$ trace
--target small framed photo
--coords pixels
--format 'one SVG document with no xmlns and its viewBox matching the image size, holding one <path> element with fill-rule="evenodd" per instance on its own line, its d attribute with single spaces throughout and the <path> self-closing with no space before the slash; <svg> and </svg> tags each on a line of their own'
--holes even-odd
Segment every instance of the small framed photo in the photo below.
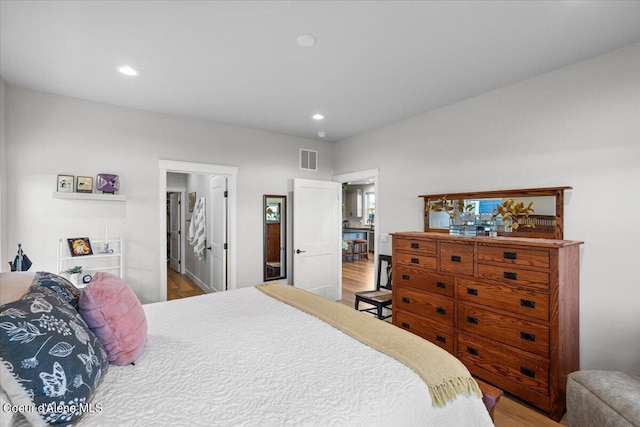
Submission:
<svg viewBox="0 0 640 427">
<path fill-rule="evenodd" d="M 67 238 L 68 245 L 70 250 L 71 256 L 84 256 L 93 254 L 89 238 L 87 237 L 79 237 L 77 238 Z"/>
<path fill-rule="evenodd" d="M 92 193 L 93 191 L 93 178 L 91 177 L 79 176 L 76 179 L 76 192 L 83 193 Z"/>
<path fill-rule="evenodd" d="M 189 212 L 193 212 L 194 206 L 195 206 L 196 196 L 196 192 L 192 192 L 188 194 L 189 200 Z"/>
<path fill-rule="evenodd" d="M 57 178 L 57 191 L 60 192 L 73 192 L 74 190 L 74 176 L 72 175 L 58 175 Z"/>
</svg>

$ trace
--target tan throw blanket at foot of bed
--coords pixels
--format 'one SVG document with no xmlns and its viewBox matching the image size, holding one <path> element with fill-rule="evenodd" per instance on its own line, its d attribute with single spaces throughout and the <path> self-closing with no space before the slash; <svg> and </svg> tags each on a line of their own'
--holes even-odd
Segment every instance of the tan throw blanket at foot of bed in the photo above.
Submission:
<svg viewBox="0 0 640 427">
<path fill-rule="evenodd" d="M 434 407 L 441 407 L 454 400 L 459 395 L 475 395 L 481 398 L 482 394 L 477 384 L 468 371 L 460 361 L 441 348 L 407 331 L 325 298 L 291 286 L 278 283 L 256 285 L 257 289 L 270 296 L 320 319 L 365 344 L 394 358 L 416 372 L 428 386 Z"/>
</svg>

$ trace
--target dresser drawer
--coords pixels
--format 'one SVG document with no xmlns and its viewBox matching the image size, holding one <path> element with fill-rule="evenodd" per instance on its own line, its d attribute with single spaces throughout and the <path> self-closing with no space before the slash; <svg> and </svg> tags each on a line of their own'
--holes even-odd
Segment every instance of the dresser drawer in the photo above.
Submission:
<svg viewBox="0 0 640 427">
<path fill-rule="evenodd" d="M 541 394 L 549 395 L 549 365 L 547 360 L 531 357 L 527 357 L 513 351 L 506 346 L 482 340 L 478 340 L 463 334 L 459 334 L 457 356 L 467 367 L 471 373 L 482 377 L 482 373 L 477 368 L 502 376 L 507 381 L 504 383 L 512 382 Z M 502 383 L 496 385 L 506 387 Z"/>
<path fill-rule="evenodd" d="M 393 304 L 394 310 L 405 310 L 417 315 L 453 326 L 454 318 L 454 301 L 443 297 L 402 287 L 395 287 Z"/>
<path fill-rule="evenodd" d="M 419 316 L 414 315 L 401 310 L 394 310 L 394 324 L 423 338 L 437 345 L 452 354 L 454 354 L 454 337 L 453 328 L 440 324 L 435 324 Z"/>
<path fill-rule="evenodd" d="M 478 245 L 478 262 L 496 262 L 522 266 L 529 266 L 545 268 L 549 268 L 550 264 L 550 256 L 549 251 L 543 250 L 534 250 L 521 248 L 505 247 L 494 247 Z"/>
<path fill-rule="evenodd" d="M 405 238 L 393 238 L 393 244 L 396 249 L 405 251 L 409 251 L 413 253 L 425 255 L 430 255 L 435 257 L 436 253 L 437 245 L 435 241 L 428 241 L 415 239 Z"/>
<path fill-rule="evenodd" d="M 454 296 L 454 277 L 435 273 L 431 273 L 420 270 L 410 268 L 402 265 L 398 265 L 395 270 L 393 276 L 394 283 L 417 289 L 452 297 Z"/>
<path fill-rule="evenodd" d="M 546 321 L 549 317 L 549 295 L 542 290 L 538 291 L 531 289 L 527 289 L 508 284 L 493 283 L 491 284 L 481 283 L 473 280 L 465 279 L 459 279 L 458 284 L 458 300 L 472 302 L 507 311 L 533 317 L 537 319 Z"/>
<path fill-rule="evenodd" d="M 441 243 L 440 250 L 440 270 L 444 272 L 454 273 L 473 276 L 474 272 L 473 260 L 474 256 L 474 246 L 468 244 L 446 243 Z"/>
<path fill-rule="evenodd" d="M 428 269 L 433 270 L 437 270 L 437 260 L 435 256 L 422 255 L 417 253 L 396 252 L 396 261 L 398 265 L 403 265 Z"/>
<path fill-rule="evenodd" d="M 463 303 L 458 303 L 458 320 L 457 324 L 459 329 L 496 340 L 505 344 L 530 352 L 537 354 L 543 357 L 548 357 L 549 339 L 549 330 L 548 326 L 497 313 L 492 311 L 475 308 Z"/>
<path fill-rule="evenodd" d="M 541 288 L 548 289 L 550 277 L 549 272 L 525 270 L 508 266 L 501 266 L 482 264 L 478 264 L 478 278 L 493 280 L 498 280 L 515 285 L 520 285 L 533 286 Z"/>
</svg>

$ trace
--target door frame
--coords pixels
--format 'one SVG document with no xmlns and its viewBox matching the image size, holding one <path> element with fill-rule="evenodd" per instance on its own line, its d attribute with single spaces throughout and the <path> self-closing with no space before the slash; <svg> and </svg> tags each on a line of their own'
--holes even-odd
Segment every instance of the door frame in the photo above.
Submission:
<svg viewBox="0 0 640 427">
<path fill-rule="evenodd" d="M 180 231 L 181 229 L 180 238 L 180 274 L 185 274 L 185 264 L 183 260 L 186 248 L 185 241 L 186 241 L 185 224 L 186 213 L 184 200 L 186 199 L 186 191 L 183 189 L 176 189 L 173 187 L 167 187 L 167 193 L 180 193 L 180 214 L 181 218 L 180 223 Z"/>
<path fill-rule="evenodd" d="M 158 159 L 159 201 L 158 209 L 160 221 L 160 237 L 159 266 L 160 276 L 158 293 L 161 301 L 167 301 L 167 276 L 166 253 L 167 242 L 166 231 L 166 207 L 167 173 L 174 173 L 220 175 L 224 175 L 228 177 L 227 187 L 228 191 L 227 205 L 228 211 L 227 225 L 228 229 L 228 251 L 227 282 L 229 290 L 236 289 L 237 271 L 237 247 L 236 243 L 237 239 L 236 205 L 237 201 L 237 183 L 238 167 L 221 165 L 198 163 Z"/>
<path fill-rule="evenodd" d="M 341 174 L 335 175 L 333 177 L 333 181 L 344 183 L 342 182 L 357 181 L 367 179 L 373 179 L 373 183 L 375 187 L 375 199 L 376 207 L 374 219 L 375 238 L 374 249 L 374 270 L 373 276 L 374 284 L 376 279 L 375 276 L 377 269 L 379 250 L 379 239 L 381 227 L 381 222 L 379 198 L 379 168 L 374 168 L 372 169 L 364 170 Z M 340 273 L 343 268 L 339 268 Z"/>
</svg>

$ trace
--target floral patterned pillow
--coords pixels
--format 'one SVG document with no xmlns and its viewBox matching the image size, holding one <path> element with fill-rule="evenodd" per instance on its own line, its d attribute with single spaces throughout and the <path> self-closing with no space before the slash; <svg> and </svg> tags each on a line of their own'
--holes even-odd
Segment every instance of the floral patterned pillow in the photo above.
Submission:
<svg viewBox="0 0 640 427">
<path fill-rule="evenodd" d="M 58 294 L 75 309 L 78 310 L 78 303 L 81 291 L 65 278 L 49 272 L 36 272 L 33 284 L 50 289 Z"/>
<path fill-rule="evenodd" d="M 23 416 L 34 425 L 51 424 L 66 424 L 78 418 L 85 412 L 97 409 L 91 398 L 108 366 L 107 355 L 101 343 L 89 329 L 77 311 L 58 297 L 46 292 L 31 291 L 19 300 L 0 306 L 0 385 L 7 394 L 13 405 L 24 405 Z"/>
</svg>

